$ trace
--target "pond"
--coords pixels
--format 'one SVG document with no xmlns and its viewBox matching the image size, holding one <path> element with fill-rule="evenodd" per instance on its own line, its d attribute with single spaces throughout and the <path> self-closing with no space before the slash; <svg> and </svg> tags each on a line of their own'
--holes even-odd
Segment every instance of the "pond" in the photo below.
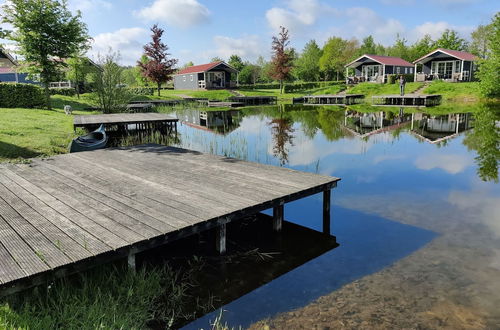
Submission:
<svg viewBox="0 0 500 330">
<path fill-rule="evenodd" d="M 263 285 L 225 304 L 222 308 L 224 321 L 231 326 L 260 327 L 265 324 L 276 328 L 345 327 L 349 328 L 370 327 L 406 327 L 495 328 L 500 326 L 500 190 L 498 183 L 499 141 L 500 118 L 497 110 L 486 105 L 462 106 L 456 113 L 452 107 L 434 107 L 425 112 L 421 109 L 356 106 L 348 107 L 319 107 L 282 105 L 222 112 L 218 111 L 180 110 L 173 112 L 180 120 L 177 145 L 184 148 L 310 172 L 341 177 L 342 181 L 332 193 L 332 234 L 337 237 L 338 247 L 325 250 Z M 320 231 L 322 205 L 321 194 L 285 205 L 285 219 L 294 224 Z M 215 311 L 188 325 L 186 329 L 205 328 L 221 311 Z M 302 240 L 298 237 L 293 244 L 305 250 L 316 243 L 314 239 Z"/>
</svg>

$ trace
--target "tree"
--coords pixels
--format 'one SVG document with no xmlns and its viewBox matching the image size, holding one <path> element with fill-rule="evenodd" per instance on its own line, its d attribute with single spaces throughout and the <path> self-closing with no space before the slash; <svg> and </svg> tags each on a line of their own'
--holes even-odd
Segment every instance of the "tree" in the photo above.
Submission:
<svg viewBox="0 0 500 330">
<path fill-rule="evenodd" d="M 283 91 L 283 81 L 284 81 L 290 78 L 293 65 L 292 63 L 293 59 L 291 55 L 287 50 L 287 46 L 289 45 L 289 35 L 288 30 L 284 27 L 280 25 L 280 31 L 278 36 L 273 36 L 272 41 L 272 46 L 273 54 L 271 62 L 271 70 L 270 74 L 272 78 L 279 81 L 280 85 L 280 95 Z"/>
<path fill-rule="evenodd" d="M 402 37 L 398 34 L 397 33 L 395 44 L 392 46 L 388 48 L 387 53 L 389 56 L 399 57 L 408 61 L 410 61 L 411 60 L 409 47 L 407 45 L 407 40 L 404 38 L 400 38 Z"/>
<path fill-rule="evenodd" d="M 3 39 L 8 37 L 9 33 L 9 31 L 8 30 L 4 30 L 1 26 L 0 29 L 0 39 Z"/>
<path fill-rule="evenodd" d="M 330 37 L 323 47 L 323 53 L 319 61 L 320 68 L 325 74 L 325 79 L 327 80 L 332 78 L 333 73 L 336 73 L 336 79 L 339 80 L 341 75 L 343 75 L 345 64 L 354 58 L 358 52 L 359 48 L 357 39 L 345 40 L 339 37 Z"/>
<path fill-rule="evenodd" d="M 220 57 L 216 56 L 216 57 L 211 58 L 210 62 L 212 63 L 215 62 L 219 62 L 223 61 Z"/>
<path fill-rule="evenodd" d="M 368 54 L 377 54 L 377 46 L 374 41 L 373 37 L 370 34 L 368 37 L 364 38 L 358 52 L 359 55 Z"/>
<path fill-rule="evenodd" d="M 434 45 L 434 41 L 432 40 L 430 35 L 426 34 L 424 37 L 414 43 L 410 48 L 409 53 L 410 53 L 409 58 L 412 62 L 413 61 L 431 52 L 435 47 Z"/>
<path fill-rule="evenodd" d="M 49 86 L 51 79 L 57 75 L 60 68 L 66 65 L 63 60 L 83 51 L 87 48 L 89 38 L 86 25 L 81 20 L 81 13 L 77 12 L 75 16 L 68 10 L 66 0 L 10 0 L 3 8 L 5 13 L 3 18 L 3 22 L 10 23 L 13 27 L 13 31 L 10 36 L 12 40 L 16 41 L 19 47 L 19 53 L 23 56 L 28 73 L 39 75 L 42 83 L 45 88 L 46 104 L 47 108 L 51 109 Z"/>
<path fill-rule="evenodd" d="M 79 53 L 68 59 L 66 62 L 68 66 L 68 70 L 66 73 L 66 78 L 69 80 L 74 82 L 76 86 L 75 90 L 77 94 L 77 98 L 79 98 L 81 92 L 80 88 L 82 84 L 84 84 L 86 77 L 92 70 L 92 65 L 87 57 L 84 56 L 83 53 Z"/>
<path fill-rule="evenodd" d="M 178 59 L 168 58 L 171 54 L 168 53 L 168 46 L 161 41 L 164 30 L 160 28 L 155 24 L 151 29 L 152 33 L 152 41 L 148 44 L 144 46 L 144 54 L 149 60 L 145 63 L 138 61 L 137 64 L 145 78 L 146 77 L 153 82 L 157 84 L 157 89 L 158 95 L 159 97 L 162 83 L 165 83 L 172 79 L 172 76 L 175 71 L 174 66 L 178 63 Z"/>
<path fill-rule="evenodd" d="M 448 29 L 446 29 L 438 40 L 436 40 L 435 48 L 442 48 L 461 51 L 464 51 L 468 49 L 468 43 L 462 38 L 460 36 L 457 31 Z"/>
<path fill-rule="evenodd" d="M 239 83 L 242 84 L 255 84 L 259 76 L 261 69 L 261 68 L 256 65 L 248 63 L 244 65 L 244 66 L 239 73 Z"/>
<path fill-rule="evenodd" d="M 318 81 L 320 78 L 320 72 L 319 61 L 321 57 L 322 52 L 315 40 L 310 40 L 305 46 L 303 51 L 296 61 L 295 69 L 295 73 L 297 77 L 301 80 L 306 81 Z"/>
<path fill-rule="evenodd" d="M 488 41 L 488 37 L 493 31 L 493 24 L 487 25 L 479 25 L 471 34 L 471 38 L 472 40 L 469 46 L 470 52 L 482 58 L 486 58 L 486 56 L 489 50 Z"/>
<path fill-rule="evenodd" d="M 122 111 L 125 105 L 131 100 L 132 96 L 128 89 L 123 87 L 123 67 L 118 65 L 119 55 L 116 53 L 109 52 L 111 53 L 99 58 L 98 62 L 100 69 L 95 68 L 93 71 L 93 80 L 95 83 L 96 92 L 92 94 L 94 102 L 99 106 L 103 113 L 109 113 Z"/>
<path fill-rule="evenodd" d="M 191 61 L 190 61 L 186 63 L 182 66 L 183 69 L 189 67 L 194 66 L 194 63 Z"/>
<path fill-rule="evenodd" d="M 240 56 L 239 56 L 235 54 L 231 55 L 228 61 L 228 64 L 237 70 L 240 71 L 242 70 L 245 64 L 243 62 Z"/>
<path fill-rule="evenodd" d="M 480 80 L 480 88 L 483 95 L 490 96 L 500 96 L 500 12 L 498 12 L 493 19 L 491 25 L 491 30 L 487 37 L 487 52 L 485 55 L 486 59 L 479 61 L 479 71 L 476 73 Z"/>
</svg>

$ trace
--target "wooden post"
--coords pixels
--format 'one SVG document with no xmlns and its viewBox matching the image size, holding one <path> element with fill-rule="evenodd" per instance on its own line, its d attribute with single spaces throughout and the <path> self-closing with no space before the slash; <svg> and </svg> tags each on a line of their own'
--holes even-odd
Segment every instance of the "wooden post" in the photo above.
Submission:
<svg viewBox="0 0 500 330">
<path fill-rule="evenodd" d="M 330 235 L 331 232 L 330 227 L 331 227 L 330 220 L 330 213 L 331 195 L 331 191 L 332 190 L 328 189 L 323 192 L 323 233 Z"/>
<path fill-rule="evenodd" d="M 128 267 L 131 271 L 135 272 L 136 270 L 136 256 L 135 258 L 136 253 L 135 252 L 131 250 L 128 255 L 127 260 L 128 258 Z"/>
<path fill-rule="evenodd" d="M 284 215 L 284 205 L 280 205 L 273 208 L 273 230 L 276 232 L 280 232 L 282 228 L 282 224 Z"/>
<path fill-rule="evenodd" d="M 226 224 L 222 224 L 217 228 L 216 229 L 216 247 L 217 251 L 221 254 L 225 254 L 226 250 Z"/>
</svg>

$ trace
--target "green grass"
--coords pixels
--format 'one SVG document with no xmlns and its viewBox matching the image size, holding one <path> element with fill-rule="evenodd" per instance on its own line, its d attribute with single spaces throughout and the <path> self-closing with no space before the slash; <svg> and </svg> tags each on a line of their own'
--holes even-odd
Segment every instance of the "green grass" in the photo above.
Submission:
<svg viewBox="0 0 500 330">
<path fill-rule="evenodd" d="M 291 93 L 286 93 L 280 94 L 280 89 L 239 89 L 238 91 L 242 94 L 246 96 L 275 96 L 281 101 L 286 103 L 291 102 L 292 98 L 297 98 L 306 95 L 317 94 L 315 95 L 330 94 L 336 94 L 343 90 L 343 85 L 334 85 L 332 86 L 310 89 L 308 90 L 298 91 Z"/>
<path fill-rule="evenodd" d="M 360 83 L 348 89 L 346 93 L 355 94 L 364 94 L 367 99 L 375 95 L 382 95 L 399 94 L 399 84 L 381 84 L 366 82 L 364 83 Z M 410 82 L 406 84 L 405 93 L 412 93 L 424 84 L 420 82 Z"/>
<path fill-rule="evenodd" d="M 100 268 L 57 280 L 47 286 L 40 286 L 15 295 L 4 298 L 0 302 L 0 329 L 146 329 L 148 321 L 154 320 L 170 326 L 179 321 L 184 322 L 186 315 L 191 315 L 193 306 L 187 306 L 185 302 L 188 297 L 187 292 L 190 286 L 189 278 L 173 271 L 169 267 L 144 269 L 132 273 L 123 265 L 107 265 Z"/>
<path fill-rule="evenodd" d="M 466 101 L 476 101 L 481 98 L 480 93 L 479 86 L 479 82 L 474 82 L 452 83 L 440 81 L 435 81 L 421 91 L 425 94 L 441 94 L 444 100 Z"/>
<path fill-rule="evenodd" d="M 17 160 L 39 156 L 48 156 L 67 152 L 67 149 L 71 139 L 75 137 L 73 130 L 73 117 L 65 114 L 63 110 L 59 109 L 48 110 L 36 109 L 10 108 L 0 108 L 0 115 L 2 119 L 0 122 L 0 161 Z M 83 114 L 88 112 L 76 111 L 75 114 Z"/>
<path fill-rule="evenodd" d="M 180 95 L 185 95 L 198 98 L 207 98 L 210 100 L 224 100 L 234 95 L 227 90 L 209 90 L 205 91 L 185 90 L 161 90 L 161 94 L 162 98 L 173 99 L 181 99 Z"/>
</svg>

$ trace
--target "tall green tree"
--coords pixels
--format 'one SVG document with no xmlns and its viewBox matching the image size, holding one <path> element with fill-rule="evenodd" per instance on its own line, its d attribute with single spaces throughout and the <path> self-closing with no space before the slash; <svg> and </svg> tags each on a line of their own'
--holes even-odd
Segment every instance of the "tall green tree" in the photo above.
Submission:
<svg viewBox="0 0 500 330">
<path fill-rule="evenodd" d="M 77 94 L 77 98 L 79 98 L 81 93 L 81 87 L 85 82 L 87 75 L 92 72 L 93 67 L 88 58 L 82 53 L 77 53 L 72 57 L 67 60 L 66 63 L 68 65 L 68 69 L 66 72 L 66 78 L 71 81 L 75 83 L 75 89 Z"/>
<path fill-rule="evenodd" d="M 261 69 L 260 67 L 254 64 L 248 63 L 246 63 L 239 73 L 239 83 L 242 84 L 255 84 L 259 77 L 259 76 Z"/>
<path fill-rule="evenodd" d="M 335 73 L 338 81 L 344 74 L 344 66 L 355 57 L 359 50 L 359 45 L 357 39 L 345 40 L 339 37 L 330 37 L 323 47 L 323 53 L 320 59 L 319 63 L 321 71 L 324 72 L 326 81 L 327 80 L 332 78 Z"/>
<path fill-rule="evenodd" d="M 435 46 L 434 47 L 435 42 L 432 39 L 430 35 L 426 34 L 425 36 L 418 40 L 410 47 L 409 52 L 409 61 L 413 61 L 429 53 L 434 50 Z"/>
<path fill-rule="evenodd" d="M 446 29 L 442 34 L 439 39 L 437 39 L 435 44 L 435 48 L 442 48 L 461 51 L 466 51 L 468 48 L 468 44 L 466 40 L 460 37 L 459 33 L 456 30 Z"/>
<path fill-rule="evenodd" d="M 285 27 L 281 26 L 280 31 L 278 36 L 273 36 L 272 41 L 272 46 L 273 54 L 271 62 L 271 70 L 270 74 L 272 78 L 279 81 L 280 85 L 280 93 L 283 93 L 283 82 L 291 77 L 291 71 L 293 67 L 293 56 L 287 49 L 289 42 L 289 35 L 288 31 Z"/>
<path fill-rule="evenodd" d="M 19 47 L 19 52 L 23 57 L 29 73 L 39 75 L 42 83 L 45 88 L 46 104 L 47 108 L 51 109 L 49 85 L 52 79 L 57 76 L 59 71 L 65 64 L 63 60 L 83 51 L 88 47 L 89 38 L 86 25 L 82 22 L 80 11 L 74 16 L 68 9 L 66 0 L 11 0 L 3 7 L 4 11 L 3 21 L 12 24 L 13 28 L 10 39 L 16 41 Z"/>
<path fill-rule="evenodd" d="M 377 46 L 374 41 L 374 39 L 372 35 L 368 35 L 370 36 L 364 38 L 358 52 L 359 55 L 367 54 L 382 55 L 377 53 Z"/>
<path fill-rule="evenodd" d="M 479 25 L 471 34 L 471 42 L 469 46 L 469 51 L 474 54 L 482 58 L 486 58 L 489 50 L 489 43 L 488 39 L 489 35 L 493 32 L 493 24 L 487 25 Z"/>
<path fill-rule="evenodd" d="M 220 57 L 216 56 L 212 58 L 211 58 L 210 62 L 212 63 L 213 62 L 219 62 L 223 61 Z"/>
<path fill-rule="evenodd" d="M 394 45 L 388 48 L 387 52 L 389 56 L 399 57 L 408 61 L 410 61 L 411 60 L 410 55 L 410 50 L 407 44 L 407 39 L 403 38 L 398 34 L 397 33 L 396 39 Z"/>
<path fill-rule="evenodd" d="M 319 62 L 322 55 L 322 51 L 317 44 L 315 40 L 310 40 L 305 46 L 302 52 L 295 62 L 295 73 L 298 79 L 305 81 L 318 81 L 320 78 L 320 69 Z"/>
<path fill-rule="evenodd" d="M 243 62 L 240 56 L 235 54 L 234 54 L 232 55 L 231 55 L 228 61 L 228 64 L 237 70 L 240 71 L 242 70 L 245 64 Z"/>
<path fill-rule="evenodd" d="M 487 39 L 487 52 L 484 59 L 479 62 L 479 71 L 476 73 L 480 80 L 480 88 L 482 93 L 487 96 L 493 96 L 500 97 L 500 12 L 497 12 L 492 21 L 491 26 L 491 30 L 488 34 Z"/>
</svg>

